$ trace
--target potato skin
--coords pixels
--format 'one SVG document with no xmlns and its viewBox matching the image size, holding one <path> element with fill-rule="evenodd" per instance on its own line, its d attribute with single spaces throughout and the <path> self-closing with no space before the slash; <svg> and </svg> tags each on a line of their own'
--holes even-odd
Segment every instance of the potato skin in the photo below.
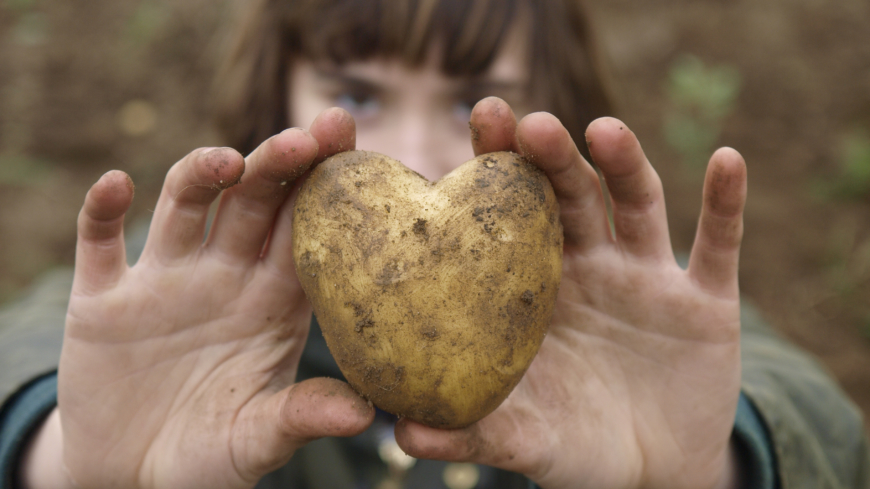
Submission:
<svg viewBox="0 0 870 489">
<path fill-rule="evenodd" d="M 546 175 L 513 152 L 482 154 L 433 184 L 395 160 L 377 153 L 353 151 L 338 154 L 318 165 L 303 184 L 294 211 L 293 253 L 299 279 L 315 311 L 328 346 L 350 385 L 383 410 L 438 428 L 462 428 L 493 412 L 519 382 L 546 336 L 561 276 L 563 235 L 556 198 Z"/>
</svg>

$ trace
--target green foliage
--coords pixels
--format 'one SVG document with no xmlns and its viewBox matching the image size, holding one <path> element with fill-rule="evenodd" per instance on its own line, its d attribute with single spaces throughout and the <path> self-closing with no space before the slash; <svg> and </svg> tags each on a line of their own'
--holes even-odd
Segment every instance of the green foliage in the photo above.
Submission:
<svg viewBox="0 0 870 489">
<path fill-rule="evenodd" d="M 870 339 L 870 304 L 866 299 L 870 290 L 870 237 L 862 232 L 863 226 L 860 220 L 844 219 L 837 222 L 828 235 L 827 248 L 821 258 L 824 269 L 828 294 L 817 302 L 816 306 L 822 304 L 827 308 L 846 314 L 840 319 L 853 323 L 860 333 Z"/>
<path fill-rule="evenodd" d="M 666 89 L 666 96 L 668 107 L 665 113 L 664 126 L 665 137 L 668 144 L 680 154 L 685 165 L 691 168 L 704 168 L 709 157 L 721 133 L 724 120 L 734 111 L 741 86 L 741 75 L 736 68 L 724 64 L 708 66 L 695 56 L 685 55 L 676 59 L 669 71 Z"/>
<path fill-rule="evenodd" d="M 33 11 L 21 13 L 13 31 L 13 38 L 16 43 L 21 45 L 30 46 L 40 45 L 46 42 L 48 38 L 48 24 L 43 13 Z"/>
<path fill-rule="evenodd" d="M 862 336 L 863 336 L 867 339 L 870 339 L 870 315 L 866 315 L 868 316 L 865 316 L 864 320 L 859 330 Z"/>
<path fill-rule="evenodd" d="M 848 296 L 852 294 L 862 285 L 870 279 L 870 238 L 858 239 L 858 225 L 844 226 L 834 231 L 831 235 L 829 243 L 829 248 L 826 258 L 828 269 L 828 281 L 832 289 L 841 295 Z"/>
<path fill-rule="evenodd" d="M 148 44 L 157 37 L 168 19 L 169 15 L 167 7 L 154 0 L 142 0 L 128 21 L 123 34 L 126 41 L 135 46 L 143 46 Z"/>
<path fill-rule="evenodd" d="M 25 187 L 37 184 L 40 179 L 51 173 L 53 166 L 47 161 L 23 155 L 9 154 L 0 154 L 0 185 Z"/>
<path fill-rule="evenodd" d="M 816 187 L 817 193 L 824 199 L 857 199 L 870 195 L 870 133 L 865 129 L 856 127 L 850 130 L 839 142 L 836 174 L 831 178 L 823 181 L 817 182 Z"/>
<path fill-rule="evenodd" d="M 27 46 L 31 46 L 43 44 L 48 39 L 48 24 L 44 14 L 36 9 L 37 5 L 37 0 L 1 0 L 4 8 L 13 13 L 15 20 L 14 26 L 10 31 L 11 39 L 15 44 Z"/>
<path fill-rule="evenodd" d="M 5 0 L 3 6 L 10 10 L 17 11 L 28 10 L 36 5 L 36 0 Z"/>
</svg>

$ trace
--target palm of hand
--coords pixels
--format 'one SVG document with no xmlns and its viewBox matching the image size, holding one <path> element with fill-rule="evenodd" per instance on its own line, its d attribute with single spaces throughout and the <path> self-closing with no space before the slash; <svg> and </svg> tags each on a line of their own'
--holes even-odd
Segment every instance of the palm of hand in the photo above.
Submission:
<svg viewBox="0 0 870 489">
<path fill-rule="evenodd" d="M 100 399 L 103 415 L 77 427 L 68 426 L 100 441 L 120 436 L 105 446 L 105 459 L 123 459 L 119 466 L 138 467 L 139 474 L 130 474 L 144 486 L 186 487 L 197 481 L 238 481 L 245 485 L 250 474 L 237 473 L 235 457 L 245 456 L 245 433 L 233 432 L 250 421 L 244 417 L 258 413 L 257 405 L 294 381 L 296 364 L 305 341 L 310 312 L 298 285 L 261 265 L 252 268 L 227 266 L 204 252 L 191 262 L 166 267 L 144 263 L 130 270 L 117 287 L 96 296 L 73 295 L 70 308 L 64 365 L 75 369 L 75 375 L 85 379 L 68 398 L 71 405 L 88 411 L 94 408 L 88 399 Z M 173 468 L 179 463 L 204 469 L 202 473 L 184 473 L 184 480 L 173 480 Z M 116 435 L 116 425 L 132 428 Z M 76 412 L 69 411 L 70 419 L 76 419 Z"/>
<path fill-rule="evenodd" d="M 569 487 L 576 484 L 578 473 L 597 474 L 598 480 L 587 476 L 584 487 L 644 487 L 648 481 L 677 480 L 691 474 L 700 479 L 683 481 L 686 487 L 702 487 L 717 466 L 731 429 L 739 384 L 739 331 L 739 305 L 736 299 L 714 297 L 696 287 L 676 264 L 657 266 L 624 262 L 618 252 L 612 251 L 566 259 L 567 272 L 560 293 L 551 328 L 538 356 L 505 408 L 519 412 L 537 411 L 536 424 L 516 423 L 526 431 L 521 437 L 534 437 L 539 452 L 525 462 L 535 469 L 530 475 L 541 483 L 557 487 Z M 690 462 L 698 472 L 669 473 L 668 467 L 679 466 L 681 461 Z M 548 454 L 549 447 L 571 447 L 555 458 Z M 718 325 L 714 331 L 705 327 L 713 322 Z M 568 276 L 581 277 L 580 281 L 570 280 Z M 589 283 L 600 278 L 605 282 Z"/>
</svg>

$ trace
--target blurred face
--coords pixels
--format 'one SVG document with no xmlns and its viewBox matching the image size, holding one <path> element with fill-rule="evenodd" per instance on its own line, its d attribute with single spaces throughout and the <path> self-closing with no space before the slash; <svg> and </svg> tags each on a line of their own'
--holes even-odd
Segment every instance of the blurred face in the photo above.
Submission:
<svg viewBox="0 0 870 489">
<path fill-rule="evenodd" d="M 493 95 L 506 100 L 519 118 L 528 113 L 526 60 L 521 36 L 515 34 L 508 37 L 499 54 L 486 73 L 477 77 L 447 77 L 438 68 L 439 54 L 434 48 L 425 63 L 420 68 L 409 68 L 398 59 L 380 59 L 349 63 L 339 67 L 300 61 L 294 65 L 290 82 L 290 121 L 306 128 L 322 110 L 336 106 L 346 109 L 356 119 L 357 149 L 380 152 L 400 161 L 431 181 L 437 180 L 474 156 L 470 141 L 469 118 L 472 107 L 481 98 Z"/>
</svg>

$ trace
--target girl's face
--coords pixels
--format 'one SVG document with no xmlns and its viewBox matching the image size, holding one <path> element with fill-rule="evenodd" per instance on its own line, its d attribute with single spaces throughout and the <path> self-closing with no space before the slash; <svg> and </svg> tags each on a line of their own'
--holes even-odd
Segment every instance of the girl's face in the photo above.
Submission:
<svg viewBox="0 0 870 489">
<path fill-rule="evenodd" d="M 488 71 L 479 77 L 447 77 L 438 68 L 439 54 L 434 50 L 420 68 L 409 68 L 398 59 L 380 59 L 348 63 L 339 67 L 300 61 L 293 66 L 290 82 L 290 121 L 306 128 L 322 110 L 336 106 L 346 109 L 355 118 L 357 149 L 379 152 L 398 160 L 433 182 L 473 157 L 468 123 L 471 109 L 478 100 L 491 95 L 498 96 L 510 104 L 518 118 L 528 112 L 527 92 L 528 78 L 524 48 L 521 37 L 516 34 L 509 36 Z"/>
</svg>

